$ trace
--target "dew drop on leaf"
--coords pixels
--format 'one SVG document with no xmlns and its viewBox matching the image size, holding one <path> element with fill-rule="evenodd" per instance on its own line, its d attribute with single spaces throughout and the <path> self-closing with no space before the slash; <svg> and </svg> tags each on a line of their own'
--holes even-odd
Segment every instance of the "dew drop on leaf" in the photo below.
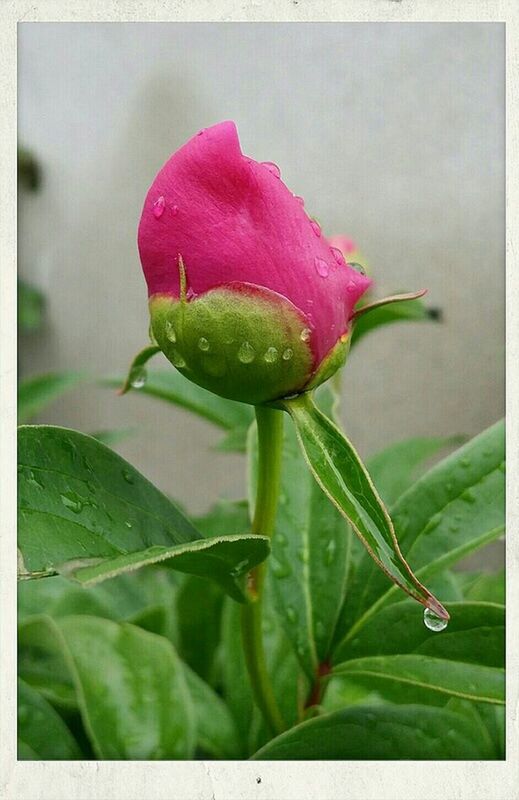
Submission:
<svg viewBox="0 0 519 800">
<path fill-rule="evenodd" d="M 448 621 L 440 617 L 430 609 L 426 608 L 424 611 L 423 618 L 425 626 L 430 630 L 435 632 L 439 632 L 444 630 L 448 626 Z"/>
<path fill-rule="evenodd" d="M 272 558 L 272 572 L 274 576 L 279 579 L 283 578 L 288 577 L 292 574 L 291 566 L 287 563 L 284 564 Z"/>
<path fill-rule="evenodd" d="M 66 508 L 70 510 L 74 513 L 78 514 L 82 511 L 84 506 L 83 501 L 75 492 L 72 491 L 61 494 L 61 500 L 63 504 Z"/>
<path fill-rule="evenodd" d="M 145 385 L 147 376 L 146 371 L 143 366 L 136 366 L 131 370 L 130 375 L 130 384 L 132 388 L 137 390 L 141 388 Z"/>
<path fill-rule="evenodd" d="M 125 468 L 122 472 L 123 479 L 128 483 L 130 484 L 134 484 L 134 478 L 133 473 L 126 469 Z"/>
<path fill-rule="evenodd" d="M 297 620 L 297 613 L 293 607 L 291 606 L 287 606 L 286 609 L 286 615 L 288 619 L 291 623 L 295 623 Z"/>
</svg>

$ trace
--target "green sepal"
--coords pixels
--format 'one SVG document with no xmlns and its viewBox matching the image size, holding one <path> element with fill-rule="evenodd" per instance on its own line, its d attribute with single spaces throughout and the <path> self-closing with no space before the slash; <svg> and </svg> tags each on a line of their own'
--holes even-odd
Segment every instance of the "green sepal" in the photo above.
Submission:
<svg viewBox="0 0 519 800">
<path fill-rule="evenodd" d="M 324 358 L 308 384 L 305 388 L 305 391 L 309 391 L 319 386 L 333 376 L 338 370 L 344 366 L 350 348 L 351 340 L 351 330 L 342 336 Z"/>
<path fill-rule="evenodd" d="M 134 385 L 135 381 L 144 383 L 146 379 L 146 372 L 144 368 L 147 362 L 160 351 L 160 347 L 156 344 L 150 344 L 138 352 L 131 362 L 126 379 L 118 392 L 119 395 L 124 395 L 132 388 L 138 388 Z"/>
<path fill-rule="evenodd" d="M 180 299 L 164 295 L 155 295 L 150 300 L 150 310 L 153 333 L 163 353 L 180 372 L 193 382 L 223 397 L 256 405 L 300 391 L 310 379 L 314 358 L 308 342 L 311 332 L 305 317 L 285 298 L 273 291 L 250 284 L 235 282 L 209 291 L 189 301 L 182 295 Z"/>
</svg>

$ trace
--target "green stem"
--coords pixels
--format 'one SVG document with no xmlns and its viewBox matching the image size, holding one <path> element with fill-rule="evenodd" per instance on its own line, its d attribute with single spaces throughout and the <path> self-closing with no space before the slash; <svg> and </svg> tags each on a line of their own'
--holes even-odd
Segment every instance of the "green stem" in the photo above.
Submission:
<svg viewBox="0 0 519 800">
<path fill-rule="evenodd" d="M 276 702 L 266 666 L 262 635 L 262 592 L 265 576 L 265 562 L 253 569 L 249 574 L 248 586 L 249 602 L 243 606 L 241 619 L 242 641 L 245 659 L 254 698 L 272 732 L 276 734 L 281 733 L 286 727 Z M 256 500 L 251 533 L 271 537 L 273 533 L 279 492 L 283 435 L 283 412 L 270 408 L 257 406 L 256 413 L 258 436 L 258 474 Z"/>
</svg>

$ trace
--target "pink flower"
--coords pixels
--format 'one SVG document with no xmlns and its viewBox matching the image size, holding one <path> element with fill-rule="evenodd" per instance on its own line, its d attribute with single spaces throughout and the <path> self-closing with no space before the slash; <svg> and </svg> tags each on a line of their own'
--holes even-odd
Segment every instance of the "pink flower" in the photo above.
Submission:
<svg viewBox="0 0 519 800">
<path fill-rule="evenodd" d="M 139 226 L 138 245 L 149 294 L 153 331 L 164 352 L 188 377 L 220 394 L 251 402 L 263 402 L 298 392 L 328 376 L 336 352 L 348 338 L 355 305 L 372 281 L 347 265 L 339 247 L 333 245 L 322 235 L 318 224 L 306 214 L 301 199 L 294 196 L 280 178 L 279 170 L 273 163 L 258 163 L 242 154 L 234 122 L 223 122 L 200 132 L 173 154 L 156 176 L 146 198 Z M 234 323 L 252 308 L 259 310 L 254 328 L 241 333 Z M 181 332 L 179 308 L 182 304 L 191 321 Z M 196 337 L 207 368 L 202 366 L 194 343 L 185 341 L 189 328 L 189 337 Z M 224 324 L 225 298 L 232 307 L 235 319 Z M 178 327 L 172 338 L 166 335 L 166 323 Z M 261 364 L 271 368 L 258 372 L 254 381 L 253 372 Z M 245 388 L 233 385 L 248 377 Z M 208 360 L 210 351 L 214 353 L 212 364 Z M 291 351 L 283 366 L 283 356 Z M 246 354 L 245 362 L 237 356 Z M 184 295 L 181 283 L 185 279 Z"/>
</svg>

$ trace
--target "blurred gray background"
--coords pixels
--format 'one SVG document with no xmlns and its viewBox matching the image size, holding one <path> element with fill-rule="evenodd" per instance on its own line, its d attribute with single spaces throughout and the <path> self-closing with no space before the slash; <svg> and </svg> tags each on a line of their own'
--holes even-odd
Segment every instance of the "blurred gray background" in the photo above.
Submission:
<svg viewBox="0 0 519 800">
<path fill-rule="evenodd" d="M 124 372 L 134 353 L 147 342 L 148 321 L 146 291 L 136 248 L 137 225 L 146 190 L 166 158 L 198 129 L 228 118 L 237 121 L 243 151 L 258 160 L 276 161 L 289 188 L 305 198 L 308 212 L 319 218 L 326 234 L 346 233 L 358 242 L 381 296 L 395 290 L 429 288 L 428 304 L 443 308 L 443 324 L 396 324 L 366 338 L 352 355 L 343 375 L 343 422 L 364 457 L 403 437 L 419 435 L 475 434 L 504 414 L 504 27 L 500 24 L 216 23 L 114 24 L 19 24 L 19 140 L 40 159 L 45 177 L 40 194 L 20 197 L 19 236 L 20 275 L 39 286 L 49 298 L 45 331 L 20 341 L 21 374 L 80 368 L 95 377 Z M 243 457 L 211 451 L 221 435 L 203 421 L 134 392 L 123 398 L 92 383 L 70 392 L 45 413 L 45 421 L 85 430 L 138 425 L 138 433 L 117 448 L 150 479 L 194 511 L 205 510 L 217 496 L 239 497 L 245 493 Z"/>
</svg>

